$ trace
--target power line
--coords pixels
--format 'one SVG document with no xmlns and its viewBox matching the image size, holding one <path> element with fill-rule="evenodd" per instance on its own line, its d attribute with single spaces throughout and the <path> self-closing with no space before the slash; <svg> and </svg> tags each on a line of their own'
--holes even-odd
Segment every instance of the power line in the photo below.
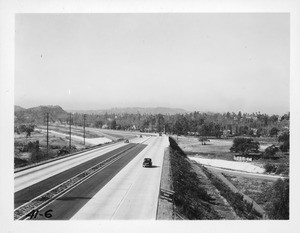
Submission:
<svg viewBox="0 0 300 233">
<path fill-rule="evenodd" d="M 46 116 L 47 120 L 47 137 L 46 135 L 47 141 L 47 157 L 49 154 L 49 114 L 48 112 Z"/>
<path fill-rule="evenodd" d="M 70 112 L 69 121 L 69 150 L 71 154 L 71 114 Z"/>
<path fill-rule="evenodd" d="M 84 146 L 85 144 L 85 124 L 86 118 L 86 114 L 83 115 L 84 122 L 83 126 L 84 134 Z"/>
</svg>

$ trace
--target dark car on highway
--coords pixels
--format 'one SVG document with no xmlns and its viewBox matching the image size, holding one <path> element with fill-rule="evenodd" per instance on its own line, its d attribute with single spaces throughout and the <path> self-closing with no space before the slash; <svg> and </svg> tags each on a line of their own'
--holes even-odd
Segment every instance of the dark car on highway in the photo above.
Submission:
<svg viewBox="0 0 300 233">
<path fill-rule="evenodd" d="M 152 162 L 151 158 L 144 158 L 143 165 L 143 167 L 152 167 Z"/>
<path fill-rule="evenodd" d="M 125 143 L 129 143 L 129 140 L 127 139 L 126 138 Z"/>
</svg>

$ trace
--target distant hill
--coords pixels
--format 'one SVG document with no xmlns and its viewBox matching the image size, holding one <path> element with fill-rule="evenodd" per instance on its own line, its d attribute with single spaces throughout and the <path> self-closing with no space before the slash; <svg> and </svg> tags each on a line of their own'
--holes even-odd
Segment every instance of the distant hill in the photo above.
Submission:
<svg viewBox="0 0 300 233">
<path fill-rule="evenodd" d="M 152 108 L 131 107 L 130 107 L 126 108 L 114 108 L 103 110 L 69 110 L 69 112 L 75 113 L 96 114 L 106 114 L 104 113 L 111 114 L 126 114 L 124 113 L 133 114 L 138 114 L 136 113 L 145 114 L 162 114 L 166 115 L 168 114 L 170 115 L 187 113 L 187 111 L 183 109 L 177 108 L 158 107 Z"/>
<path fill-rule="evenodd" d="M 22 106 L 15 105 L 14 108 L 15 113 L 17 111 L 21 111 L 26 109 L 21 107 Z"/>
<path fill-rule="evenodd" d="M 59 106 L 54 106 L 51 105 L 47 106 L 40 106 L 26 109 L 19 106 L 15 106 L 15 122 L 18 123 L 26 123 L 33 122 L 31 123 L 41 124 L 45 122 L 46 113 L 49 113 L 49 121 L 51 122 L 60 121 L 64 121 L 68 117 L 68 113 Z"/>
</svg>

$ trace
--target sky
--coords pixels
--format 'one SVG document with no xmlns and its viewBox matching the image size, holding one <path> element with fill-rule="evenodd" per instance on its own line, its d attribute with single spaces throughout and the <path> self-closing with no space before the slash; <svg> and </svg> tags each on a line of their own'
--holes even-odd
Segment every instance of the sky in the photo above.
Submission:
<svg viewBox="0 0 300 233">
<path fill-rule="evenodd" d="M 125 14 L 15 14 L 15 104 L 26 108 L 42 105 L 59 105 L 67 110 L 80 110 L 105 109 L 117 107 L 167 107 L 182 108 L 189 111 L 236 112 L 259 112 L 273 114 L 283 114 L 289 111 L 290 35 L 289 13 L 199 13 Z"/>
</svg>

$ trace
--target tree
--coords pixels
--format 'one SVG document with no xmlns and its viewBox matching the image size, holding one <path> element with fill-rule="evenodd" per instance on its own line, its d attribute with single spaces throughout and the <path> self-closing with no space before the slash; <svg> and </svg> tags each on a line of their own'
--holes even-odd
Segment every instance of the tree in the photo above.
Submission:
<svg viewBox="0 0 300 233">
<path fill-rule="evenodd" d="M 237 117 L 239 121 L 242 117 L 242 115 L 241 111 L 239 111 Z"/>
<path fill-rule="evenodd" d="M 19 126 L 19 129 L 18 129 L 20 133 L 26 132 L 24 133 L 26 133 L 26 137 L 30 137 L 32 132 L 34 131 L 34 127 L 36 127 L 32 124 L 28 125 L 23 124 Z"/>
<path fill-rule="evenodd" d="M 267 207 L 267 213 L 270 219 L 289 219 L 289 179 L 278 179 L 274 184 L 271 189 L 270 192 L 270 203 Z"/>
<path fill-rule="evenodd" d="M 276 115 L 272 115 L 269 119 L 270 122 L 274 124 L 274 123 L 278 122 L 278 116 Z"/>
<path fill-rule="evenodd" d="M 283 152 L 288 152 L 289 150 L 289 132 L 285 132 L 279 136 L 278 139 L 279 142 L 283 142 L 284 143 L 280 145 L 279 149 Z"/>
<path fill-rule="evenodd" d="M 270 135 L 271 137 L 276 136 L 277 137 L 279 130 L 277 127 L 273 127 L 270 131 Z"/>
<path fill-rule="evenodd" d="M 112 120 L 110 126 L 111 129 L 116 129 L 117 123 L 116 125 L 116 120 Z"/>
<path fill-rule="evenodd" d="M 203 144 L 201 145 L 206 145 L 205 141 L 206 142 L 210 140 L 206 139 L 208 138 L 204 136 L 200 137 L 199 136 L 199 141 Z"/>
<path fill-rule="evenodd" d="M 270 146 L 265 149 L 264 156 L 266 158 L 272 158 L 276 153 L 277 152 L 279 151 L 278 147 L 274 146 L 276 145 L 272 145 Z"/>
<path fill-rule="evenodd" d="M 95 123 L 95 127 L 97 128 L 101 128 L 103 125 L 103 121 L 99 120 L 96 120 Z"/>
<path fill-rule="evenodd" d="M 287 120 L 291 119 L 290 118 L 290 113 L 286 114 L 285 114 L 281 117 L 280 121 L 282 121 L 286 119 Z"/>
<path fill-rule="evenodd" d="M 189 125 L 187 120 L 185 116 L 180 116 L 175 122 L 174 126 L 173 127 L 173 132 L 178 135 L 186 135 L 188 133 L 189 129 Z"/>
<path fill-rule="evenodd" d="M 37 140 L 36 142 L 32 142 L 30 141 L 27 146 L 28 150 L 27 148 L 28 152 L 32 153 L 31 154 L 31 160 L 32 162 L 36 162 L 39 161 L 39 156 L 40 150 L 39 145 L 39 141 Z"/>
<path fill-rule="evenodd" d="M 156 117 L 156 128 L 158 132 L 162 132 L 164 131 L 165 121 L 165 120 L 162 114 L 158 114 Z"/>
<path fill-rule="evenodd" d="M 32 125 L 28 125 L 26 128 L 26 137 L 30 137 L 32 132 L 34 131 L 34 125 L 30 124 Z"/>
<path fill-rule="evenodd" d="M 250 153 L 250 152 L 254 152 L 257 153 L 259 148 L 259 142 L 255 141 L 251 138 L 235 138 L 233 142 L 233 144 L 231 148 L 230 149 L 231 152 L 240 153 L 241 153 L 244 155 L 246 155 Z"/>
</svg>

